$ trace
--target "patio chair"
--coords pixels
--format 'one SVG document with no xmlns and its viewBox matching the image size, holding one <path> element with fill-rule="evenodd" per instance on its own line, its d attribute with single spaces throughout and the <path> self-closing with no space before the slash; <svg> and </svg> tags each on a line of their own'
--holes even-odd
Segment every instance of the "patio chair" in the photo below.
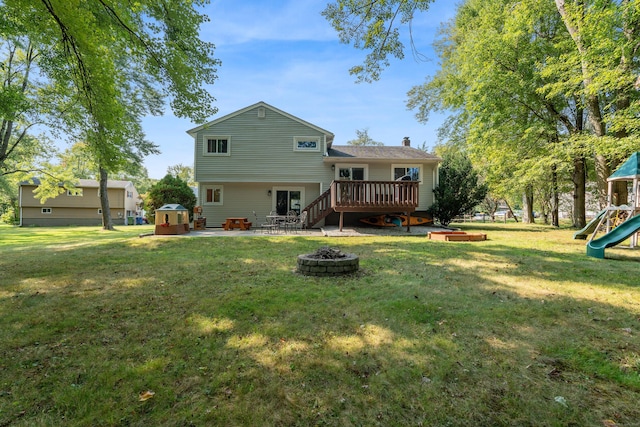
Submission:
<svg viewBox="0 0 640 427">
<path fill-rule="evenodd" d="M 277 224 L 267 221 L 269 222 L 261 222 L 258 218 L 257 214 L 254 209 L 253 214 L 255 218 L 255 222 L 256 226 L 254 230 L 257 232 L 258 228 L 264 233 L 270 233 L 274 232 L 277 228 Z"/>
<path fill-rule="evenodd" d="M 295 227 L 296 222 L 298 219 L 297 212 L 293 210 L 289 210 L 287 213 L 286 217 L 283 222 L 284 231 L 287 232 L 287 230 L 294 229 Z"/>
<path fill-rule="evenodd" d="M 307 228 L 307 219 L 308 213 L 307 211 L 303 211 L 296 219 L 296 220 L 293 227 L 294 232 L 298 232 L 296 231 L 298 230 L 302 231 Z"/>
</svg>

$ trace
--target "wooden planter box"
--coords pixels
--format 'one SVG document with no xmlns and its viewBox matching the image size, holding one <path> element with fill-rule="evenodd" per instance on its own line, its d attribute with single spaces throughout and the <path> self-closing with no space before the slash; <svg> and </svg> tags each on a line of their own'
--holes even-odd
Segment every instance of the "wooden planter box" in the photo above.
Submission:
<svg viewBox="0 0 640 427">
<path fill-rule="evenodd" d="M 460 231 L 455 231 L 451 232 L 432 232 L 428 233 L 428 237 L 432 240 L 449 241 L 482 241 L 486 240 L 486 234 L 482 233 L 468 233 Z"/>
</svg>

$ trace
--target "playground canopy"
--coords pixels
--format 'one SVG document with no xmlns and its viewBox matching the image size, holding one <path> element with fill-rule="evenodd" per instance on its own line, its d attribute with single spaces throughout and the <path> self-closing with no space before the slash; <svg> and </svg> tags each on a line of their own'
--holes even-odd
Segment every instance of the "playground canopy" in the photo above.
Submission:
<svg viewBox="0 0 640 427">
<path fill-rule="evenodd" d="M 640 177 L 640 152 L 636 152 L 631 155 L 613 174 L 609 176 L 608 181 L 618 181 L 625 180 L 630 181 L 634 179 Z"/>
</svg>

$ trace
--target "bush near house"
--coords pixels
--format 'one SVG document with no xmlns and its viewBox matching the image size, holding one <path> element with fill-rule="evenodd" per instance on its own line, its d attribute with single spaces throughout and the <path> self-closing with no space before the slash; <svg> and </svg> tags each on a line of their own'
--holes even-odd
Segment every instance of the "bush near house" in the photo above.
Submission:
<svg viewBox="0 0 640 427">
<path fill-rule="evenodd" d="M 470 212 L 484 200 L 488 190 L 487 186 L 479 181 L 478 173 L 473 168 L 471 161 L 463 152 L 448 152 L 443 157 L 443 161 L 439 170 L 439 184 L 434 190 L 435 202 L 427 211 L 444 226 L 448 225 L 454 217 Z"/>
<path fill-rule="evenodd" d="M 193 191 L 188 185 L 186 181 L 168 174 L 149 189 L 145 203 L 148 213 L 147 217 L 150 223 L 155 223 L 155 210 L 166 204 L 180 204 L 189 211 L 189 220 L 193 220 L 193 209 L 197 203 L 197 199 Z"/>
</svg>

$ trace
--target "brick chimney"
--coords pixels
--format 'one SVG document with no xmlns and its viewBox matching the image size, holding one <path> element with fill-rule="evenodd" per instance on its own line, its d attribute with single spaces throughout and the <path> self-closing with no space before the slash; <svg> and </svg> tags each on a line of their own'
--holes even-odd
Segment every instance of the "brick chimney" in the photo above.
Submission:
<svg viewBox="0 0 640 427">
<path fill-rule="evenodd" d="M 404 137 L 402 142 L 402 146 L 409 147 L 410 147 L 411 142 L 410 141 L 409 137 Z"/>
</svg>

